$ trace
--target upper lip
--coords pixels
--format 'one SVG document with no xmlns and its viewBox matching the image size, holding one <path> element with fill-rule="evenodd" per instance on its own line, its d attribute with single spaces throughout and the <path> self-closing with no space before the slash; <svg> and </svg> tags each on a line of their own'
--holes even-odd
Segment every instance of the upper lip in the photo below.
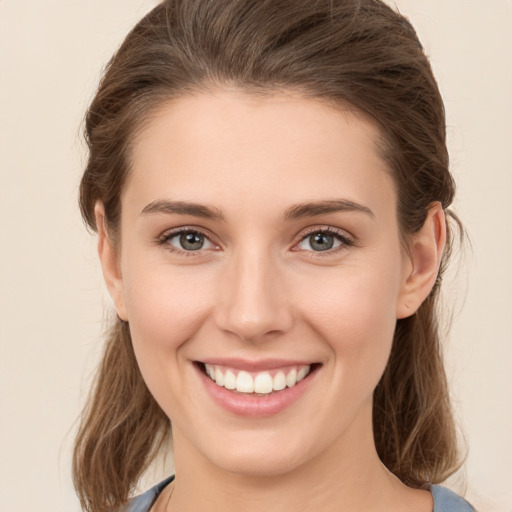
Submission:
<svg viewBox="0 0 512 512">
<path fill-rule="evenodd" d="M 314 364 L 310 361 L 301 361 L 289 359 L 273 359 L 251 360 L 239 358 L 208 358 L 197 362 L 205 364 L 224 366 L 242 370 L 255 372 L 282 368 L 290 366 L 301 366 Z"/>
</svg>

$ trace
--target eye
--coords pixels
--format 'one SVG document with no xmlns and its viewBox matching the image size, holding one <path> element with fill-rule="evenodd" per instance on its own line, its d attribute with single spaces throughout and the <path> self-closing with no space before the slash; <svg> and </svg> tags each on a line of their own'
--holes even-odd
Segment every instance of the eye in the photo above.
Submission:
<svg viewBox="0 0 512 512">
<path fill-rule="evenodd" d="M 196 252 L 202 249 L 209 249 L 214 248 L 214 244 L 202 233 L 198 231 L 189 229 L 184 229 L 179 231 L 175 231 L 167 234 L 162 237 L 161 242 L 170 245 L 173 250 L 180 252 Z"/>
<path fill-rule="evenodd" d="M 353 245 L 353 242 L 345 236 L 330 228 L 326 229 L 315 229 L 302 238 L 298 245 L 298 249 L 301 250 L 317 252 L 325 252 L 329 251 L 334 252 L 347 246 Z"/>
</svg>

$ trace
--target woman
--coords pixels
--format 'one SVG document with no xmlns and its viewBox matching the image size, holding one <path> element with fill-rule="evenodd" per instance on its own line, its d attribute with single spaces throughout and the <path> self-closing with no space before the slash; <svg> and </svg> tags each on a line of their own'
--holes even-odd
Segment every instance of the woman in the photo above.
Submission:
<svg viewBox="0 0 512 512">
<path fill-rule="evenodd" d="M 172 431 L 176 475 L 127 504 L 125 511 L 260 510 L 472 511 L 471 505 L 438 484 L 460 466 L 437 329 L 436 300 L 451 246 L 453 184 L 448 168 L 443 104 L 433 74 L 414 31 L 407 20 L 382 3 L 374 0 L 168 0 L 159 5 L 134 28 L 110 63 L 87 115 L 86 132 L 90 153 L 79 194 L 83 218 L 98 234 L 98 247 L 105 280 L 118 314 L 77 439 L 74 462 L 75 483 L 85 511 L 113 511 L 125 504 L 132 488 Z"/>
</svg>

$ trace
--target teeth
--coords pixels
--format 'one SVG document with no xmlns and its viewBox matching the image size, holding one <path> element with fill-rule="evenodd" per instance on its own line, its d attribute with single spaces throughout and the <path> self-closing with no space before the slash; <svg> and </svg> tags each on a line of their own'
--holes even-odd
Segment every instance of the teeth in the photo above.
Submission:
<svg viewBox="0 0 512 512">
<path fill-rule="evenodd" d="M 234 390 L 240 393 L 245 393 L 268 394 L 274 391 L 280 391 L 287 387 L 291 388 L 306 377 L 310 370 L 310 364 L 296 368 L 292 368 L 286 373 L 280 370 L 272 377 L 268 371 L 256 373 L 252 375 L 248 372 L 244 371 L 229 370 L 221 370 L 221 368 L 215 365 L 205 364 L 205 369 L 207 374 L 216 384 L 229 390 Z"/>
<path fill-rule="evenodd" d="M 244 393 L 254 393 L 254 380 L 250 374 L 244 371 L 240 371 L 236 379 L 236 391 Z M 216 378 L 217 385 L 219 383 Z"/>
<path fill-rule="evenodd" d="M 224 375 L 219 368 L 216 368 L 215 370 L 214 379 L 219 386 L 223 386 L 224 384 Z"/>
<path fill-rule="evenodd" d="M 269 373 L 258 373 L 254 379 L 254 392 L 261 394 L 267 394 L 272 392 L 273 388 L 273 380 Z"/>
<path fill-rule="evenodd" d="M 284 389 L 286 386 L 286 379 L 285 374 L 281 371 L 279 371 L 274 377 L 273 385 L 273 389 L 277 391 L 280 390 Z"/>
<path fill-rule="evenodd" d="M 308 365 L 307 367 L 303 367 L 298 370 L 297 375 L 297 382 L 298 382 L 304 379 L 307 374 L 309 373 L 310 369 L 310 368 Z"/>
<path fill-rule="evenodd" d="M 232 390 L 236 388 L 236 381 L 237 379 L 235 375 L 232 371 L 228 370 L 225 374 L 224 379 L 224 387 L 227 389 Z"/>
<path fill-rule="evenodd" d="M 292 369 L 288 374 L 286 377 L 286 383 L 287 387 L 292 387 L 296 384 L 297 380 L 297 371 L 296 369 Z"/>
</svg>

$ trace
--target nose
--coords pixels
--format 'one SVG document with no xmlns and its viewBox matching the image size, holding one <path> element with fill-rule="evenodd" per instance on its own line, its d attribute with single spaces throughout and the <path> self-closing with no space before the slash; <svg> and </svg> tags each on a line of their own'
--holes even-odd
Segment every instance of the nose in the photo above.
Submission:
<svg viewBox="0 0 512 512">
<path fill-rule="evenodd" d="M 245 341 L 258 342 L 275 337 L 288 331 L 291 327 L 293 320 L 290 298 L 284 285 L 279 266 L 273 259 L 271 255 L 255 252 L 252 247 L 242 253 L 235 255 L 226 267 L 222 277 L 215 314 L 216 325 L 222 330 L 230 333 Z"/>
</svg>

